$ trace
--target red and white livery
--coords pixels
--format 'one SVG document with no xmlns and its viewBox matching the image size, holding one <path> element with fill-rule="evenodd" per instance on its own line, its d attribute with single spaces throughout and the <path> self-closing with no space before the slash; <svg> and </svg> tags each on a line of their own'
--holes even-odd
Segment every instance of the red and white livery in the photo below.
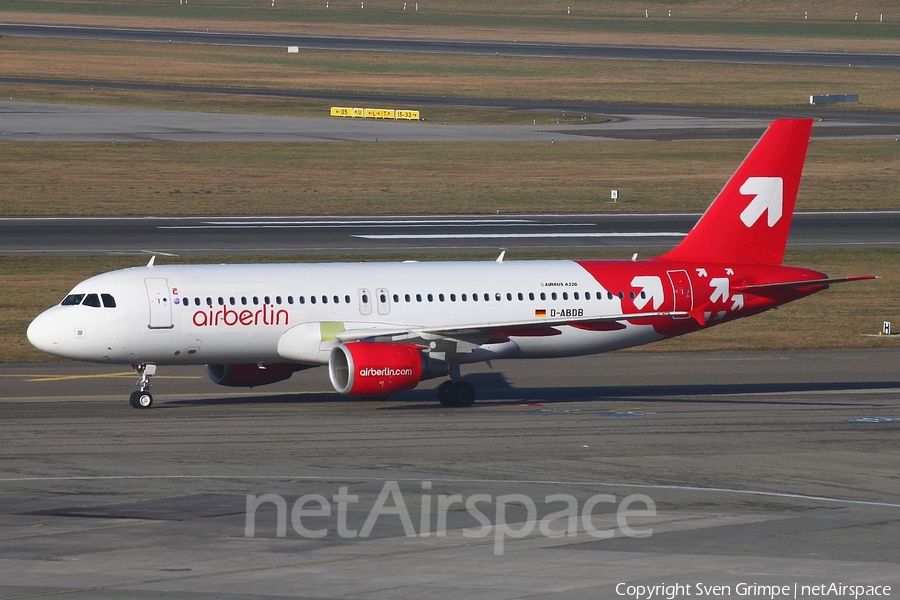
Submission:
<svg viewBox="0 0 900 600">
<path fill-rule="evenodd" d="M 473 386 L 460 377 L 460 365 L 505 358 L 560 357 L 607 352 L 681 335 L 762 312 L 827 288 L 829 284 L 873 277 L 830 278 L 818 271 L 781 265 L 812 125 L 809 119 L 774 121 L 689 234 L 671 252 L 646 260 L 511 261 L 441 262 L 167 266 L 153 265 L 105 273 L 80 282 L 61 303 L 38 316 L 28 328 L 28 338 L 35 347 L 57 356 L 93 362 L 134 365 L 140 376 L 140 389 L 131 396 L 132 407 L 147 408 L 153 403 L 148 390 L 157 365 L 206 364 L 212 381 L 226 386 L 256 386 L 287 379 L 297 370 L 326 365 L 336 392 L 358 396 L 384 396 L 414 388 L 425 378 L 450 377 L 439 388 L 439 401 L 446 406 L 470 406 L 476 397 Z"/>
</svg>

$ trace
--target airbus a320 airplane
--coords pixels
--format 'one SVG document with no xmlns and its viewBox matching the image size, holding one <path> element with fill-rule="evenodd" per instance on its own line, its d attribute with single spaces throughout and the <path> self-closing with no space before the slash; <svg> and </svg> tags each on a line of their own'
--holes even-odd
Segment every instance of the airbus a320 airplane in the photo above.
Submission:
<svg viewBox="0 0 900 600">
<path fill-rule="evenodd" d="M 649 260 L 509 261 L 467 262 L 161 266 L 153 264 L 101 274 L 79 283 L 58 305 L 45 311 L 31 323 L 26 334 L 35 347 L 56 356 L 92 362 L 133 365 L 140 378 L 130 401 L 134 408 L 149 408 L 154 400 L 148 390 L 157 365 L 206 364 L 211 381 L 226 386 L 258 386 L 288 379 L 296 371 L 327 364 L 334 390 L 349 396 L 383 396 L 413 388 L 425 379 L 450 376 L 437 390 L 440 403 L 451 408 L 473 405 L 475 388 L 460 377 L 460 365 L 503 358 L 561 357 L 606 352 L 665 339 L 759 313 L 822 290 L 834 283 L 874 278 L 862 276 L 833 279 L 818 271 L 781 265 L 812 125 L 811 119 L 774 121 L 689 234 L 670 252 Z"/>
</svg>

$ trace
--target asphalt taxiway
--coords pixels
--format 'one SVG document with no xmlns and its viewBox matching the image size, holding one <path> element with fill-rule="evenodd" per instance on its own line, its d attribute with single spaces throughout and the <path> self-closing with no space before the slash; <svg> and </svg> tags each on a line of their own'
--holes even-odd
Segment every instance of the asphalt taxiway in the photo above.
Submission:
<svg viewBox="0 0 900 600">
<path fill-rule="evenodd" d="M 402 122 L 368 119 L 320 118 L 219 113 L 211 103 L 209 112 L 192 112 L 21 102 L 13 99 L 0 101 L 0 141 L 70 141 L 137 142 L 146 141 L 217 142 L 397 142 L 416 141 L 439 142 L 591 142 L 621 140 L 654 140 L 757 139 L 775 118 L 808 117 L 817 119 L 812 138 L 893 138 L 900 133 L 900 112 L 818 112 L 801 109 L 744 109 L 709 107 L 669 107 L 650 105 L 574 104 L 505 102 L 494 107 L 506 110 L 558 110 L 606 117 L 602 121 L 581 124 L 517 125 L 462 125 L 437 123 L 427 120 L 427 112 L 421 122 Z M 272 90 L 199 88 L 191 89 L 180 86 L 149 86 L 155 89 L 199 93 L 282 94 Z M 385 96 L 367 101 L 417 107 L 415 98 Z M 459 99 L 430 98 L 430 104 L 461 104 Z M 101 84 L 106 87 L 144 89 L 143 84 Z M 351 98 L 330 98 L 334 102 L 355 101 Z M 478 106 L 484 103 L 473 98 L 469 106 Z M 303 93 L 292 92 L 291 97 L 304 97 Z M 88 82 L 76 82 L 84 88 Z"/>
<path fill-rule="evenodd" d="M 273 254 L 326 255 L 350 254 L 364 256 L 428 252 L 443 253 L 483 253 L 509 249 L 511 258 L 518 252 L 612 251 L 661 253 L 675 246 L 697 222 L 700 213 L 656 214 L 599 214 L 559 215 L 358 216 L 149 217 L 119 218 L 74 217 L 0 218 L 0 255 L 99 255 L 132 254 L 193 255 L 216 254 L 255 255 Z M 899 246 L 900 211 L 796 212 L 788 244 L 791 249 L 832 248 L 894 248 Z"/>
<path fill-rule="evenodd" d="M 163 368 L 155 382 L 156 403 L 151 410 L 132 410 L 125 401 L 135 379 L 126 369 L 68 363 L 0 365 L 0 420 L 4 428 L 0 471 L 0 598 L 34 597 L 317 598 L 477 597 L 504 598 L 616 598 L 616 584 L 719 584 L 733 586 L 731 597 L 762 598 L 734 592 L 738 584 L 798 585 L 847 584 L 900 586 L 899 386 L 895 341 L 885 339 L 886 350 L 685 354 L 619 354 L 548 361 L 509 361 L 463 371 L 479 389 L 481 399 L 471 409 L 445 410 L 433 399 L 433 384 L 378 402 L 346 399 L 330 391 L 324 370 L 307 371 L 270 388 L 235 390 L 213 386 L 200 368 Z M 579 517 L 566 537 L 548 536 L 539 523 L 568 504 L 574 501 Z M 254 511 L 251 530 L 247 507 L 268 493 L 270 502 Z M 440 525 L 438 503 L 459 494 Z M 286 505 L 283 536 L 279 534 L 278 498 Z M 568 520 L 558 516 L 546 532 L 566 530 Z M 633 503 L 624 525 L 618 514 L 626 497 Z M 318 500 L 291 512 L 302 495 Z M 506 529 L 499 528 L 499 505 L 504 506 Z M 315 516 L 321 500 L 333 511 Z M 464 505 L 471 500 L 487 524 Z"/>
</svg>

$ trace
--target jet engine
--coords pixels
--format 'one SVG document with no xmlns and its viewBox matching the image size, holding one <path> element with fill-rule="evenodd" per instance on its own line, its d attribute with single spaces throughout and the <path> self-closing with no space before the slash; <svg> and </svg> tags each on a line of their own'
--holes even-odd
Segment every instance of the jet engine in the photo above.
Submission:
<svg viewBox="0 0 900 600">
<path fill-rule="evenodd" d="M 285 380 L 291 377 L 294 372 L 303 369 L 305 366 L 292 363 L 281 363 L 261 364 L 252 363 L 250 364 L 229 364 L 207 365 L 208 375 L 213 382 L 220 385 L 232 387 L 252 387 L 265 385 Z"/>
<path fill-rule="evenodd" d="M 329 358 L 329 375 L 335 390 L 344 395 L 363 396 L 381 396 L 415 388 L 421 380 L 449 375 L 449 363 L 429 358 L 420 347 L 412 344 L 367 342 L 349 342 L 332 348 Z"/>
</svg>

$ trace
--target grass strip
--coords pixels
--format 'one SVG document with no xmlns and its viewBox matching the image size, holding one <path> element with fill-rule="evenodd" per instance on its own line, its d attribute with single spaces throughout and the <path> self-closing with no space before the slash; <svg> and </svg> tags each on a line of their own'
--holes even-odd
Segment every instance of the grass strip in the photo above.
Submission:
<svg viewBox="0 0 900 600">
<path fill-rule="evenodd" d="M 751 141 L 683 141 L 679 142 L 551 143 L 205 143 L 146 142 L 128 143 L 0 142 L 0 180 L 0 215 L 110 215 L 379 214 L 703 211 L 753 145 Z M 900 171 L 900 146 L 894 140 L 816 140 L 811 143 L 797 207 L 804 209 L 887 209 L 898 207 L 896 182 Z M 610 189 L 619 189 L 619 203 L 609 203 Z"/>
<path fill-rule="evenodd" d="M 834 93 L 858 93 L 861 101 L 848 110 L 900 110 L 900 69 L 867 69 L 684 62 L 572 59 L 308 50 L 289 55 L 285 49 L 168 44 L 138 44 L 122 42 L 5 37 L 0 39 L 4 76 L 85 80 L 85 90 L 46 90 L 43 101 L 85 102 L 90 82 L 103 81 L 201 85 L 285 90 L 515 99 L 590 101 L 732 106 L 790 107 L 807 105 L 811 94 Z M 176 108 L 179 95 L 165 98 L 141 92 L 94 92 L 97 103 L 119 101 L 121 105 Z M 267 98 L 206 99 L 184 100 L 184 110 L 201 101 L 209 111 L 219 104 L 225 111 L 244 110 L 252 103 L 267 111 L 276 106 Z M 14 84 L 0 86 L 0 99 L 20 92 Z M 440 120 L 442 115 L 426 114 L 429 120 Z"/>
</svg>

